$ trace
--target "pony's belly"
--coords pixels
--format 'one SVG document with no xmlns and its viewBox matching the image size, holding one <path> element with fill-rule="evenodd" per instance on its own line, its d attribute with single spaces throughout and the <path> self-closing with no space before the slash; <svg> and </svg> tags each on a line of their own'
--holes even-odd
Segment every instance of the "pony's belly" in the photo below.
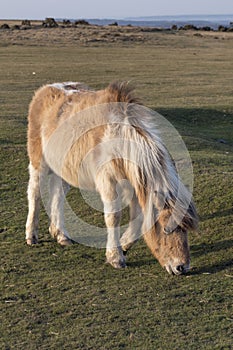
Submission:
<svg viewBox="0 0 233 350">
<path fill-rule="evenodd" d="M 72 169 L 72 170 L 68 167 L 64 166 L 66 167 L 63 167 L 61 177 L 69 184 L 74 187 L 77 187 L 81 189 L 91 190 L 95 190 L 95 183 L 93 179 L 90 175 L 86 173 L 84 175 L 83 173 L 79 171 L 75 171 L 75 169 Z"/>
<path fill-rule="evenodd" d="M 75 187 L 82 189 L 89 190 L 95 190 L 96 186 L 95 185 L 95 181 L 94 174 L 95 174 L 94 170 L 90 168 L 82 167 L 82 165 L 78 164 L 74 167 L 73 164 L 67 163 L 65 163 L 62 169 L 61 177 L 68 183 L 72 186 Z"/>
</svg>

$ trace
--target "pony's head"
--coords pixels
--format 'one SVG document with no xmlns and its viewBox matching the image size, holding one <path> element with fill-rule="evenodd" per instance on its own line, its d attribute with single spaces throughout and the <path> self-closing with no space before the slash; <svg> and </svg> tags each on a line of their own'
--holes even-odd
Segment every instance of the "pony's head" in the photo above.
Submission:
<svg viewBox="0 0 233 350">
<path fill-rule="evenodd" d="M 173 213 L 172 208 L 166 207 L 157 213 L 157 217 L 154 224 L 151 228 L 144 236 L 146 242 L 152 253 L 160 263 L 162 267 L 166 268 L 168 273 L 178 275 L 188 272 L 190 267 L 190 254 L 188 240 L 188 230 L 196 230 L 198 221 L 195 208 L 193 202 L 191 202 L 184 216 L 182 217 L 180 222 L 176 221 L 177 217 Z"/>
</svg>

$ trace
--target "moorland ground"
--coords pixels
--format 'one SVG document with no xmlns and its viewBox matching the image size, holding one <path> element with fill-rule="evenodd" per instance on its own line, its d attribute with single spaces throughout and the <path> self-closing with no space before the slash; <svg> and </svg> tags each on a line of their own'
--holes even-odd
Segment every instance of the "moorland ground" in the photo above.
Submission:
<svg viewBox="0 0 233 350">
<path fill-rule="evenodd" d="M 0 349 L 163 349 L 232 349 L 232 313 L 233 191 L 233 59 L 233 33 L 161 32 L 141 32 L 138 28 L 80 27 L 31 30 L 0 30 L 0 79 L 1 215 L 0 219 L 1 273 Z M 182 136 L 192 157 L 195 180 L 194 195 L 200 218 L 199 232 L 190 234 L 192 269 L 188 275 L 179 277 L 169 276 L 153 258 L 142 240 L 130 251 L 128 258 L 128 268 L 118 271 L 104 264 L 104 251 L 76 244 L 63 249 L 52 240 L 48 233 L 48 216 L 42 209 L 40 220 L 39 245 L 31 247 L 25 246 L 24 231 L 27 209 L 26 189 L 28 179 L 26 145 L 27 109 L 34 90 L 43 84 L 58 81 L 82 81 L 96 89 L 103 88 L 114 79 L 131 81 L 135 86 L 145 105 L 161 113 L 174 125 Z M 93 211 L 82 199 L 78 191 L 73 188 L 69 195 L 69 201 L 74 211 L 85 220 L 96 225 L 103 225 L 102 213 Z"/>
</svg>

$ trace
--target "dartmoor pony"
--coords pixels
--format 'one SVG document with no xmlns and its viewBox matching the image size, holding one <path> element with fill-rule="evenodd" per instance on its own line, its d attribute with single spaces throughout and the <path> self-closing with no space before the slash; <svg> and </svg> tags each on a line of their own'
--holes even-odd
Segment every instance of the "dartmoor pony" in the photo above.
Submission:
<svg viewBox="0 0 233 350">
<path fill-rule="evenodd" d="M 190 261 L 187 231 L 196 229 L 198 220 L 194 204 L 190 193 L 180 180 L 175 166 L 165 146 L 159 136 L 150 113 L 143 107 L 135 96 L 132 88 L 125 82 L 114 82 L 105 89 L 94 92 L 82 84 L 70 82 L 42 86 L 35 94 L 30 105 L 28 121 L 28 153 L 30 161 L 29 170 L 30 176 L 28 188 L 29 211 L 26 226 L 26 240 L 29 246 L 38 242 L 38 226 L 41 191 L 40 182 L 44 175 L 50 173 L 50 208 L 49 215 L 51 220 L 49 231 L 59 244 L 64 245 L 73 244 L 64 227 L 63 211 L 65 196 L 70 185 L 84 189 L 98 191 L 104 206 L 104 216 L 107 229 L 106 260 L 115 268 L 126 267 L 125 257 L 126 253 L 141 234 L 152 253 L 169 273 L 178 275 L 189 270 Z M 126 231 L 120 236 L 121 196 L 127 198 L 131 192 L 131 196 L 128 200 L 130 215 L 129 225 Z"/>
</svg>

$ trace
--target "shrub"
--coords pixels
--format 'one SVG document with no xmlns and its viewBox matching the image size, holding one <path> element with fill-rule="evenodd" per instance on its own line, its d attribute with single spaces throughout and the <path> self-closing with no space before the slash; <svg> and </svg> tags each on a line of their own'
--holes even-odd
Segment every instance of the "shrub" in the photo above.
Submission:
<svg viewBox="0 0 233 350">
<path fill-rule="evenodd" d="M 58 27 L 58 25 L 54 18 L 46 18 L 44 22 L 43 20 L 42 26 L 46 28 L 53 28 Z"/>
<path fill-rule="evenodd" d="M 201 27 L 200 30 L 205 31 L 212 31 L 212 28 L 208 26 L 203 26 L 205 27 Z"/>
<path fill-rule="evenodd" d="M 12 28 L 14 30 L 19 30 L 20 28 L 20 26 L 18 25 L 13 25 Z"/>
<path fill-rule="evenodd" d="M 178 29 L 177 25 L 172 25 L 172 29 L 171 27 L 172 30 L 177 30 Z"/>
<path fill-rule="evenodd" d="M 23 20 L 21 24 L 23 26 L 31 26 L 31 24 L 30 20 Z"/>
<path fill-rule="evenodd" d="M 114 23 L 109 24 L 109 26 L 118 26 L 118 23 L 116 22 L 112 22 Z"/>
<path fill-rule="evenodd" d="M 75 20 L 75 25 L 90 25 L 88 21 L 84 20 L 77 20 L 76 22 Z"/>
<path fill-rule="evenodd" d="M 196 37 L 202 37 L 204 36 L 200 33 L 194 33 L 193 35 Z"/>
<path fill-rule="evenodd" d="M 218 31 L 223 32 L 227 31 L 227 27 L 226 27 L 222 25 L 221 25 L 218 27 Z"/>
<path fill-rule="evenodd" d="M 64 19 L 63 21 L 63 25 L 71 25 L 71 21 L 67 19 Z"/>
<path fill-rule="evenodd" d="M 0 28 L 3 29 L 10 29 L 9 25 L 6 23 L 5 23 L 1 25 Z"/>
<path fill-rule="evenodd" d="M 195 30 L 199 29 L 195 26 L 191 24 L 187 24 L 183 26 L 182 29 L 183 30 Z"/>
</svg>

